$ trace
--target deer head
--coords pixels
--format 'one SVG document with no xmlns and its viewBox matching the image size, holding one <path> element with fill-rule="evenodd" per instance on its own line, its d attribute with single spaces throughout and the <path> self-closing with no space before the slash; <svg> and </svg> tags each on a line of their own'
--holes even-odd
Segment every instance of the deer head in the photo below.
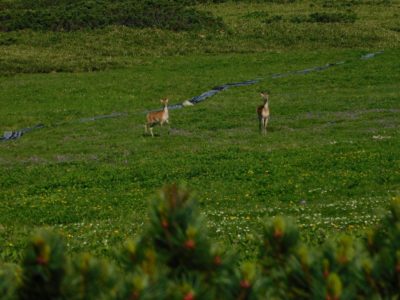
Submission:
<svg viewBox="0 0 400 300">
<path fill-rule="evenodd" d="M 261 92 L 260 95 L 263 99 L 264 100 L 264 104 L 268 102 L 269 98 L 269 96 L 268 92 Z"/>
</svg>

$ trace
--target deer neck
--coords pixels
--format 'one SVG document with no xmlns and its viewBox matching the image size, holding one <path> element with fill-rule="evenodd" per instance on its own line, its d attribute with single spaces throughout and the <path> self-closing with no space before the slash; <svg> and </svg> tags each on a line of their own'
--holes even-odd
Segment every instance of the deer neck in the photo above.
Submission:
<svg viewBox="0 0 400 300">
<path fill-rule="evenodd" d="M 165 105 L 163 110 L 163 114 L 167 116 L 168 116 L 168 107 L 169 106 Z"/>
</svg>

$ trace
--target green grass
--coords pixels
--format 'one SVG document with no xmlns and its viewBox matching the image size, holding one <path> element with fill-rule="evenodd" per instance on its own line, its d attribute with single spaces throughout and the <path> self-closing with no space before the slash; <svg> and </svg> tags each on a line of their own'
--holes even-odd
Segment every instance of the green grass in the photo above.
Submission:
<svg viewBox="0 0 400 300">
<path fill-rule="evenodd" d="M 327 1 L 298 1 L 288 4 L 270 3 L 234 2 L 198 5 L 198 9 L 211 12 L 217 17 L 221 17 L 226 26 L 226 30 L 204 30 L 177 32 L 153 29 L 135 29 L 117 26 L 109 26 L 103 29 L 69 32 L 46 32 L 26 30 L 11 32 L 0 32 L 0 74 L 66 72 L 98 71 L 126 67 L 135 67 L 139 64 L 146 64 L 149 58 L 175 56 L 245 53 L 262 53 L 269 51 L 343 49 L 397 49 L 400 42 L 399 18 L 400 12 L 400 0 L 373 5 L 368 1 L 356 1 L 360 4 L 349 4 L 344 7 L 339 5 L 327 6 Z M 290 20 L 294 18 L 307 19 L 311 15 L 316 13 L 339 14 L 356 14 L 355 23 L 313 23 L 307 22 L 295 23 Z M 282 21 L 265 23 L 275 16 L 282 16 Z M 348 1 L 340 1 L 334 3 L 351 3 Z"/>
<path fill-rule="evenodd" d="M 0 219 L 1 255 L 6 261 L 18 259 L 29 235 L 35 227 L 51 226 L 67 235 L 70 251 L 86 250 L 111 255 L 113 246 L 141 231 L 146 220 L 147 201 L 165 182 L 185 182 L 197 195 L 213 236 L 238 249 L 245 255 L 251 255 L 252 240 L 256 238 L 265 216 L 281 214 L 295 216 L 306 240 L 316 244 L 328 235 L 346 231 L 356 235 L 378 222 L 392 197 L 399 194 L 399 126 L 398 59 L 399 51 L 391 50 L 370 60 L 358 60 L 363 51 L 297 52 L 163 58 L 151 60 L 134 68 L 96 73 L 20 75 L 0 79 L 2 129 L 16 129 L 44 122 L 46 128 L 28 133 L 19 140 L 0 143 L 1 183 Z M 165 128 L 154 128 L 159 135 L 155 139 L 143 135 L 144 110 L 159 107 L 159 97 L 167 96 L 175 103 L 196 95 L 218 84 L 260 77 L 267 78 L 255 86 L 231 88 L 193 107 L 171 112 L 172 133 L 168 136 Z M 265 89 L 271 90 L 271 121 L 268 135 L 264 138 L 258 132 L 255 108 L 261 101 L 257 91 Z M 341 59 L 349 60 L 347 64 L 307 75 L 295 75 L 278 79 L 269 79 L 272 73 L 291 70 L 333 62 Z M 126 117 L 82 123 L 78 119 L 113 112 L 127 112 Z"/>
<path fill-rule="evenodd" d="M 210 10 L 225 21 L 228 31 L 175 32 L 151 29 L 131 29 L 120 27 L 66 33 L 24 31 L 0 33 L 0 132 L 19 129 L 43 123 L 45 128 L 28 133 L 19 140 L 0 143 L 0 260 L 19 261 L 29 236 L 36 227 L 49 226 L 66 234 L 69 251 L 89 251 L 111 256 L 120 242 L 141 232 L 146 221 L 148 200 L 167 182 L 185 182 L 196 194 L 212 235 L 228 247 L 237 248 L 243 257 L 250 257 L 265 216 L 292 215 L 303 230 L 303 238 L 311 243 L 320 243 L 326 236 L 346 232 L 356 236 L 380 221 L 392 197 L 398 196 L 400 183 L 399 140 L 399 33 L 398 28 L 399 1 L 373 5 L 368 1 L 355 1 L 343 9 L 344 1 L 296 1 L 290 4 L 268 3 L 228 3 L 197 6 L 203 10 Z M 166 128 L 154 128 L 158 136 L 153 139 L 143 135 L 146 110 L 159 108 L 159 98 L 170 97 L 170 103 L 177 103 L 224 83 L 259 78 L 265 78 L 256 85 L 229 89 L 193 107 L 171 111 L 171 135 Z M 308 22 L 296 24 L 290 21 L 292 17 L 321 12 L 344 12 L 348 9 L 357 14 L 355 23 L 316 24 Z M 262 102 L 258 91 L 267 89 L 271 92 L 271 117 L 268 136 L 259 135 L 255 109 Z M 345 60 L 345 64 L 315 73 L 272 79 L 271 74 L 298 70 Z M 80 119 L 114 112 L 126 112 L 127 116 L 81 123 Z M 386 51 L 371 60 L 359 60 L 361 55 L 379 50 Z M 283 18 L 267 24 L 264 20 L 280 14 Z"/>
<path fill-rule="evenodd" d="M 24 29 L 28 29 L 44 31 L 72 31 L 85 29 L 88 30 L 98 28 L 102 28 L 111 25 L 117 25 L 138 28 L 156 28 L 173 30 L 175 31 L 211 28 L 223 28 L 222 22 L 206 12 L 200 12 L 192 7 L 188 7 L 181 1 L 165 1 L 161 0 L 155 1 L 151 0 L 127 1 L 122 0 L 114 1 L 103 0 L 91 1 L 86 0 L 78 1 L 40 1 L 22 0 L 10 2 L 4 0 L 0 2 L 0 31 L 12 31 Z"/>
</svg>

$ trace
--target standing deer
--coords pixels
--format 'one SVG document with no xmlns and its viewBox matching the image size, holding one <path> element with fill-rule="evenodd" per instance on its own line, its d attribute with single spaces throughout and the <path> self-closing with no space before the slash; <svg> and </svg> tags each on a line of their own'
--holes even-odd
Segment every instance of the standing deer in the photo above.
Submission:
<svg viewBox="0 0 400 300">
<path fill-rule="evenodd" d="M 262 105 L 258 106 L 257 111 L 258 116 L 259 120 L 259 126 L 260 132 L 264 135 L 266 135 L 267 131 L 267 126 L 269 119 L 270 114 L 269 105 L 269 96 L 268 92 L 261 92 L 260 94 L 264 101 L 264 105 Z"/>
<path fill-rule="evenodd" d="M 169 99 L 165 98 L 160 100 L 164 107 L 162 111 L 150 112 L 147 114 L 146 119 L 147 121 L 145 125 L 145 132 L 147 133 L 149 128 L 152 137 L 154 137 L 153 131 L 153 127 L 158 124 L 162 125 L 161 126 L 165 123 L 169 124 L 169 120 L 168 103 Z"/>
</svg>

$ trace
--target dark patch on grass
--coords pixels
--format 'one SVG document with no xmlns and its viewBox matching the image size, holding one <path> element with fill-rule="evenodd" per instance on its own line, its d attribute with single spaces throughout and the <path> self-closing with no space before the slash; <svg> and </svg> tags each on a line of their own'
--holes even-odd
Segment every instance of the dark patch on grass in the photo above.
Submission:
<svg viewBox="0 0 400 300">
<path fill-rule="evenodd" d="M 0 46 L 7 46 L 16 44 L 18 40 L 14 37 L 1 36 L 0 39 Z"/>
<path fill-rule="evenodd" d="M 35 2 L 28 0 L 21 0 L 0 12 L 0 31 L 12 31 L 24 29 L 62 31 L 69 31 L 100 28 L 111 25 L 122 25 L 130 27 L 143 28 L 160 28 L 178 31 L 181 30 L 190 30 L 206 28 L 219 28 L 223 27 L 221 19 L 212 16 L 211 13 L 199 11 L 192 7 L 188 7 L 181 1 L 155 0 L 127 1 L 107 1 L 103 0 L 93 1 L 79 1 L 75 2 L 63 1 L 58 1 L 49 5 L 48 1 L 43 1 Z"/>
<path fill-rule="evenodd" d="M 307 23 L 305 22 L 312 23 L 353 23 L 357 20 L 357 16 L 356 13 L 352 12 L 315 12 L 317 13 L 312 13 L 308 15 L 299 15 L 291 17 L 290 20 L 293 23 Z"/>
<path fill-rule="evenodd" d="M 270 17 L 269 17 L 263 21 L 264 23 L 269 24 L 271 23 L 283 21 L 284 19 L 282 15 L 274 15 Z"/>
<path fill-rule="evenodd" d="M 322 6 L 326 8 L 350 8 L 357 5 L 390 5 L 392 4 L 392 0 L 323 0 L 322 2 Z"/>
<path fill-rule="evenodd" d="M 318 13 L 313 13 L 309 15 L 309 22 L 324 23 L 353 23 L 357 20 L 357 15 L 354 13 L 343 13 L 339 12 L 335 13 L 323 12 L 316 12 Z"/>
<path fill-rule="evenodd" d="M 250 19 L 258 19 L 265 18 L 269 16 L 269 14 L 268 12 L 260 11 L 253 11 L 255 12 L 251 12 L 243 16 L 243 18 Z"/>
</svg>

